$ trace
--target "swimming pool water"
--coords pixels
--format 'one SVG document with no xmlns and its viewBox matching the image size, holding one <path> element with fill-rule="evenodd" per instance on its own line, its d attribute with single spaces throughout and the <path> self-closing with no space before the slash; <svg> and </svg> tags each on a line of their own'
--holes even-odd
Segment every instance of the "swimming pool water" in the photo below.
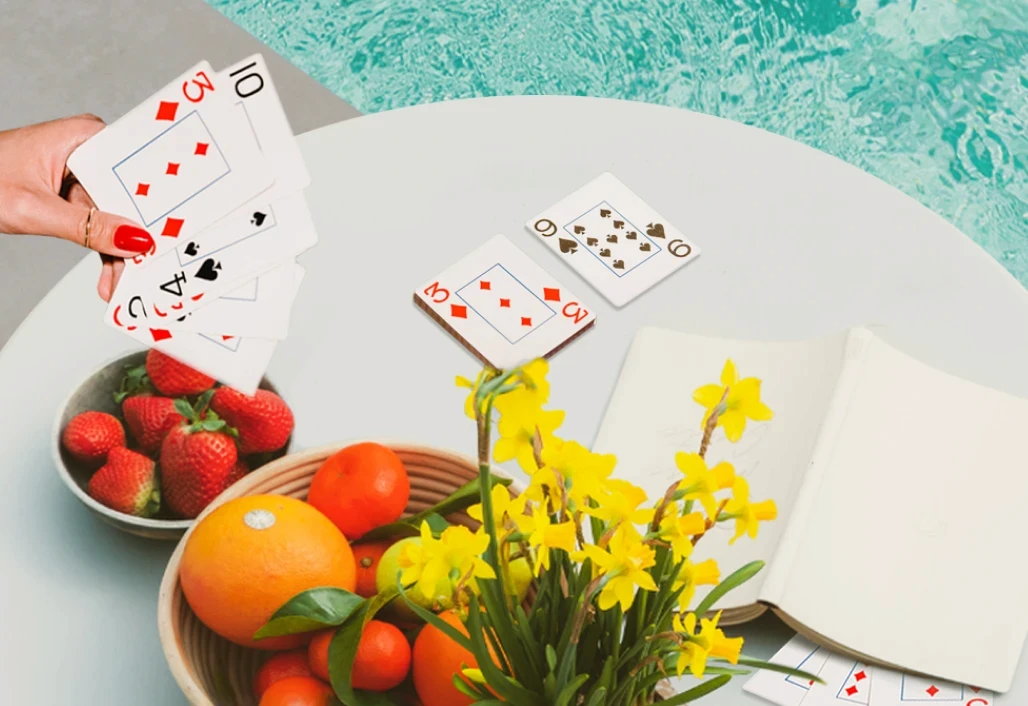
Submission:
<svg viewBox="0 0 1028 706">
<path fill-rule="evenodd" d="M 1026 0 L 209 0 L 211 4 L 361 111 L 372 112 L 439 100 L 511 94 L 569 94 L 631 99 L 692 109 L 755 125 L 817 147 L 862 168 L 920 200 L 976 240 L 1023 283 L 1028 285 L 1028 7 Z"/>
</svg>

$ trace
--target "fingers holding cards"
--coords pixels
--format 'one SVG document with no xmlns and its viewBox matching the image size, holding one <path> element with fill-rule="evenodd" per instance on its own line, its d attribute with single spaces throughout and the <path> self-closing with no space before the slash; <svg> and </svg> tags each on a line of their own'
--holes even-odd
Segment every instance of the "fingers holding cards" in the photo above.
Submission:
<svg viewBox="0 0 1028 706">
<path fill-rule="evenodd" d="M 591 327 L 595 321 L 595 313 L 572 292 L 555 280 L 504 236 L 497 235 L 439 275 L 415 289 L 414 301 L 479 359 L 495 368 L 508 368 L 530 359 L 552 355 Z"/>
<path fill-rule="evenodd" d="M 278 341 L 287 335 L 290 310 L 304 272 L 293 259 L 317 242 L 316 232 L 302 192 L 310 178 L 262 56 L 253 55 L 216 74 L 206 62 L 197 65 L 76 150 L 68 164 L 101 210 L 115 212 L 143 223 L 155 238 L 155 249 L 126 268 L 107 309 L 106 322 L 145 345 L 156 347 L 189 365 L 245 392 L 256 389 Z"/>
<path fill-rule="evenodd" d="M 153 251 L 133 259 L 137 266 L 174 248 L 182 239 L 199 232 L 272 185 L 274 177 L 258 147 L 248 136 L 243 115 L 233 109 L 227 91 L 219 87 L 209 63 L 203 61 L 164 87 L 148 100 L 80 146 L 68 159 L 68 166 L 99 208 L 137 221 L 149 231 L 155 243 Z"/>
<path fill-rule="evenodd" d="M 529 231 L 543 241 L 615 306 L 622 306 L 699 255 L 699 248 L 609 172 L 599 177 L 526 223 Z"/>
</svg>

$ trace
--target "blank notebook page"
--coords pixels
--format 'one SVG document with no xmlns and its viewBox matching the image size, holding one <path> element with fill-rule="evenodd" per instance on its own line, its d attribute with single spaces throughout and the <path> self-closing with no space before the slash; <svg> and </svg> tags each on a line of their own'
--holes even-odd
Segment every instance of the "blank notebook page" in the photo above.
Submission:
<svg viewBox="0 0 1028 706">
<path fill-rule="evenodd" d="M 643 487 L 654 504 L 670 484 L 683 478 L 675 463 L 676 451 L 697 452 L 701 440 L 704 409 L 693 400 L 693 392 L 702 385 L 718 382 L 726 359 L 733 358 L 740 376 L 762 378 L 762 399 L 775 413 L 771 422 L 749 422 L 739 443 L 727 442 L 723 428 L 716 431 L 706 458 L 710 465 L 726 459 L 749 481 L 752 500 L 775 499 L 780 519 L 762 524 L 757 541 L 742 537 L 732 546 L 727 545 L 734 532 L 734 521 L 720 524 L 699 542 L 691 559 L 698 562 L 709 557 L 717 560 L 723 577 L 754 559 L 769 559 L 790 513 L 792 501 L 805 468 L 841 368 L 846 333 L 814 341 L 776 343 L 714 339 L 654 328 L 641 329 L 632 343 L 594 445 L 596 452 L 617 454 L 615 475 Z M 724 609 L 755 604 L 766 571 L 729 594 L 718 605 Z M 709 589 L 701 587 L 696 601 Z M 727 490 L 718 497 L 731 497 Z"/>
<path fill-rule="evenodd" d="M 1028 625 L 1028 571 L 1022 554 L 1028 519 L 1028 402 L 936 371 L 873 338 L 857 364 L 854 390 L 837 426 L 833 443 L 818 453 L 807 482 L 820 482 L 806 515 L 789 566 L 776 565 L 775 595 L 763 595 L 809 628 L 849 648 L 914 671 L 1002 691 L 1009 689 Z"/>
</svg>

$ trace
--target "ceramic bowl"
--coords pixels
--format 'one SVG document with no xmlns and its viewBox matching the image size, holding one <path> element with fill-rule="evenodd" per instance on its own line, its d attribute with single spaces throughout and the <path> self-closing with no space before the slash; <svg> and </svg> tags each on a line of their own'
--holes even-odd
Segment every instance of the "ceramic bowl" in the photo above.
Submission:
<svg viewBox="0 0 1028 706">
<path fill-rule="evenodd" d="M 55 465 L 62 480 L 75 496 L 96 516 L 120 530 L 146 538 L 164 540 L 178 540 L 194 521 L 190 519 L 179 519 L 164 515 L 164 509 L 154 518 L 143 518 L 125 514 L 102 505 L 87 494 L 87 485 L 94 469 L 85 467 L 64 450 L 61 444 L 61 431 L 75 415 L 88 410 L 95 410 L 111 414 L 124 424 L 121 406 L 113 401 L 113 393 L 118 389 L 126 368 L 144 364 L 147 350 L 141 350 L 107 362 L 81 382 L 58 409 L 51 434 L 51 451 Z M 278 393 L 276 389 L 265 377 L 259 387 Z M 279 457 L 288 452 L 289 442 L 275 457 Z"/>
</svg>

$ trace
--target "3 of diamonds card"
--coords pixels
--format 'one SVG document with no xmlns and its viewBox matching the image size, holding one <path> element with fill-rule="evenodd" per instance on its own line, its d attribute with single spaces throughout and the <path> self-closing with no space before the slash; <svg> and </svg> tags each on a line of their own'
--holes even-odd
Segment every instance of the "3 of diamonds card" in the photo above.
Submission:
<svg viewBox="0 0 1028 706">
<path fill-rule="evenodd" d="M 500 369 L 510 368 L 531 359 L 550 356 L 590 328 L 595 322 L 595 313 L 569 290 L 554 279 L 503 235 L 497 235 L 415 291 L 414 301 L 481 361 Z"/>
<path fill-rule="evenodd" d="M 700 249 L 608 171 L 529 221 L 526 226 L 615 306 L 622 306 L 698 256 Z"/>
</svg>

